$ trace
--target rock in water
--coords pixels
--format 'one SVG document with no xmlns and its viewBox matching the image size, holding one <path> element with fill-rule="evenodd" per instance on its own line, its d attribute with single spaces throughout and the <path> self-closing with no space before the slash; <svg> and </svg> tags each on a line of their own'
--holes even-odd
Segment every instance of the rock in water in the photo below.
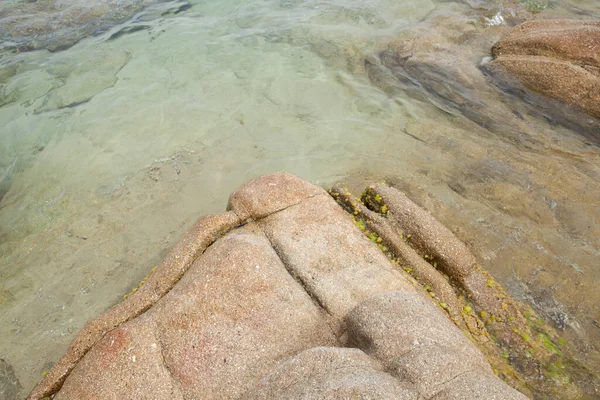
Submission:
<svg viewBox="0 0 600 400">
<path fill-rule="evenodd" d="M 148 8 L 166 3 L 164 7 L 160 9 L 159 14 L 175 13 L 179 10 L 185 10 L 191 6 L 186 0 L 97 0 L 93 1 L 79 0 L 48 0 L 42 1 L 17 1 L 3 2 L 0 14 L 0 50 L 25 51 L 44 49 L 54 52 L 67 49 L 89 35 L 96 35 L 126 21 Z M 129 27 L 124 33 L 135 31 L 136 27 Z"/>
<path fill-rule="evenodd" d="M 15 374 L 14 369 L 8 362 L 3 359 L 0 359 L 0 398 L 6 400 L 15 400 L 19 398 L 21 387 L 20 383 Z"/>
<path fill-rule="evenodd" d="M 508 74 L 514 76 L 529 89 L 558 100 L 584 111 L 595 117 L 600 119 L 600 21 L 552 20 L 539 20 L 526 22 L 516 27 L 492 47 L 492 54 L 494 59 L 491 63 L 492 70 L 501 74 Z"/>
<path fill-rule="evenodd" d="M 17 161 L 16 157 L 12 162 L 12 163 L 5 167 L 3 172 L 0 175 L 0 201 L 8 191 L 12 177 L 13 170 Z"/>
<path fill-rule="evenodd" d="M 231 195 L 227 213 L 202 217 L 173 249 L 168 257 L 122 303 L 87 323 L 68 350 L 27 398 L 38 399 L 54 394 L 55 400 L 112 398 L 217 399 L 345 399 L 349 398 L 408 399 L 426 398 L 445 399 L 471 398 L 520 399 L 527 398 L 497 377 L 482 353 L 449 318 L 446 311 L 407 273 L 394 265 L 384 252 L 357 227 L 353 219 L 325 190 L 286 173 L 275 173 L 252 180 Z"/>
</svg>

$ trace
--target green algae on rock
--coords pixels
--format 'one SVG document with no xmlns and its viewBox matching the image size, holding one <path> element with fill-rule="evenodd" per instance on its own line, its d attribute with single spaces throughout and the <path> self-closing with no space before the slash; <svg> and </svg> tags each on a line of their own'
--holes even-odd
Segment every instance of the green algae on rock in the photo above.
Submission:
<svg viewBox="0 0 600 400">
<path fill-rule="evenodd" d="M 450 319 L 486 354 L 496 374 L 518 389 L 534 398 L 575 399 L 594 394 L 599 381 L 597 375 L 582 363 L 575 361 L 576 355 L 554 329 L 536 315 L 530 307 L 511 298 L 504 289 L 488 272 L 483 269 L 468 248 L 449 230 L 440 223 L 429 213 L 410 200 L 406 195 L 391 187 L 381 184 L 370 184 L 364 192 L 360 200 L 350 194 L 347 189 L 333 188 L 329 191 L 332 197 L 350 213 L 365 235 L 377 237 L 377 242 L 387 245 L 383 250 L 393 263 L 411 275 L 448 315 Z"/>
<path fill-rule="evenodd" d="M 270 399 L 306 397 L 320 399 L 343 399 L 357 397 L 415 400 L 419 398 L 493 398 L 507 400 L 525 400 L 525 396 L 498 379 L 482 352 L 452 323 L 412 277 L 397 270 L 380 249 L 357 228 L 344 210 L 321 188 L 286 173 L 276 173 L 254 179 L 231 194 L 227 213 L 202 217 L 136 291 L 113 309 L 89 322 L 62 358 L 28 397 L 32 400 L 53 394 L 55 399 L 140 398 Z"/>
</svg>

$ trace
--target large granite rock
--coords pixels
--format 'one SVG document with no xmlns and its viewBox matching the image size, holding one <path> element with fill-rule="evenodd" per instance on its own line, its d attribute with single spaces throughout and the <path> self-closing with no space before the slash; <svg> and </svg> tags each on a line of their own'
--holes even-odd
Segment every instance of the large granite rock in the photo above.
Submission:
<svg viewBox="0 0 600 400">
<path fill-rule="evenodd" d="M 254 224 L 247 224 L 217 241 L 192 266 L 176 285 L 145 314 L 118 327 L 102 338 L 81 361 L 67 379 L 56 399 L 111 398 L 143 398 L 151 394 L 157 398 L 236 398 L 266 373 L 279 361 L 287 358 L 306 348 L 335 344 L 335 339 L 319 309 L 304 290 L 287 272 L 263 233 Z"/>
<path fill-rule="evenodd" d="M 474 24 L 471 15 L 460 18 L 447 16 L 443 8 L 434 12 L 427 20 L 403 30 L 380 52 L 366 57 L 365 66 L 367 74 L 371 82 L 392 97 L 408 97 L 429 103 L 450 115 L 461 115 L 480 126 L 493 131 L 500 131 L 506 134 L 505 119 L 511 113 L 502 106 L 502 99 L 481 73 L 477 60 L 482 57 L 502 34 L 506 28 L 502 25 L 489 27 Z"/>
<path fill-rule="evenodd" d="M 600 21 L 556 20 L 539 20 L 524 23 L 515 28 L 492 47 L 493 58 L 492 68 L 505 71 L 517 78 L 520 82 L 530 89 L 563 102 L 571 106 L 577 107 L 595 117 L 600 118 Z"/>
<path fill-rule="evenodd" d="M 182 399 L 202 398 L 207 399 L 334 399 L 357 398 L 391 399 L 468 398 L 522 399 L 527 398 L 496 377 L 482 353 L 452 322 L 448 315 L 408 273 L 394 266 L 387 256 L 355 226 L 353 219 L 324 190 L 283 172 L 256 178 L 232 194 L 226 214 L 202 217 L 175 247 L 163 263 L 125 301 L 87 324 L 64 356 L 28 397 L 35 400 L 55 393 L 55 399 L 147 398 Z"/>
<path fill-rule="evenodd" d="M 513 300 L 499 283 L 482 267 L 466 245 L 427 211 L 413 202 L 403 193 L 384 184 L 370 184 L 359 200 L 343 188 L 333 187 L 330 193 L 353 217 L 357 226 L 399 267 L 406 271 L 428 294 L 433 303 L 445 311 L 446 317 L 433 322 L 438 316 L 429 303 L 406 292 L 390 292 L 370 297 L 351 312 L 346 320 L 350 342 L 384 362 L 388 370 L 415 385 L 423 397 L 430 398 L 494 398 L 495 394 L 486 391 L 485 386 L 494 387 L 496 383 L 481 384 L 492 377 L 486 363 L 456 328 L 460 328 L 485 354 L 497 374 L 514 386 L 536 398 L 575 399 L 595 392 L 600 382 L 586 366 L 569 359 L 558 346 L 565 347 L 557 332 L 545 323 L 526 305 Z M 463 382 L 461 391 L 443 387 L 454 381 Z M 428 323 L 411 324 L 420 317 Z M 478 377 L 472 377 L 472 368 L 477 368 Z M 545 376 L 553 376 L 553 381 L 546 380 Z M 479 382 L 477 386 L 466 382 Z"/>
</svg>

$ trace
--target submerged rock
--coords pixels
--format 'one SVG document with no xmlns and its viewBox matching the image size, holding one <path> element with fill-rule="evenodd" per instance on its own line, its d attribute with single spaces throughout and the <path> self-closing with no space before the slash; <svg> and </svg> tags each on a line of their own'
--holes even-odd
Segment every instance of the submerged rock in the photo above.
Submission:
<svg viewBox="0 0 600 400">
<path fill-rule="evenodd" d="M 430 19 L 400 32 L 395 40 L 389 42 L 384 50 L 365 59 L 366 72 L 371 82 L 392 97 L 409 97 L 421 102 L 427 102 L 449 115 L 461 116 L 492 132 L 501 132 L 517 141 L 521 135 L 515 128 L 505 122 L 512 120 L 512 110 L 503 104 L 503 97 L 489 82 L 481 71 L 477 61 L 502 34 L 507 27 L 499 26 L 489 27 L 481 23 L 477 23 L 472 16 L 457 18 L 434 14 Z"/>
<path fill-rule="evenodd" d="M 326 191 L 286 173 L 276 173 L 255 179 L 231 194 L 227 213 L 202 217 L 140 286 L 119 305 L 87 323 L 61 359 L 27 398 L 38 399 L 55 393 L 54 399 L 134 398 L 205 399 L 345 398 L 358 397 L 401 399 L 433 398 L 438 399 L 471 398 L 522 399 L 526 397 L 496 377 L 482 352 L 459 330 L 447 313 L 411 275 L 394 264 L 379 247 L 357 228 L 355 222 Z"/>
<path fill-rule="evenodd" d="M 528 21 L 515 28 L 492 47 L 493 60 L 490 66 L 495 70 L 509 74 L 515 77 L 523 84 L 530 89 L 583 110 L 596 118 L 600 118 L 600 21 L 556 20 Z"/>
<path fill-rule="evenodd" d="M 577 109 L 568 108 L 547 93 L 529 90 L 527 81 L 519 82 L 496 62 L 501 59 L 512 64 L 514 56 L 502 56 L 494 60 L 489 55 L 490 50 L 502 37 L 511 38 L 509 25 L 531 17 L 527 15 L 506 16 L 506 24 L 491 26 L 472 13 L 466 13 L 462 18 L 450 17 L 438 11 L 425 21 L 404 29 L 378 53 L 369 55 L 364 60 L 365 68 L 370 81 L 391 97 L 403 98 L 407 96 L 418 102 L 427 102 L 449 115 L 463 117 L 494 135 L 500 135 L 525 147 L 546 145 L 539 141 L 537 132 L 531 128 L 532 122 L 542 119 L 552 124 L 561 124 L 596 141 L 600 140 L 600 121 Z M 575 58 L 579 57 L 588 64 L 585 68 L 573 66 L 581 75 L 587 76 L 587 89 L 591 88 L 591 79 L 599 79 L 597 67 L 593 67 L 598 54 L 586 57 L 583 50 L 569 53 Z M 597 107 L 600 102 L 596 100 L 600 91 L 596 90 L 589 98 L 580 102 L 590 109 Z M 561 86 L 548 77 L 546 84 L 552 90 L 558 91 Z M 571 77 L 562 74 L 565 91 L 568 84 L 575 82 L 576 76 Z M 515 44 L 505 45 L 500 52 L 509 52 L 519 47 Z M 591 22 L 588 30 L 598 29 Z M 584 93 L 582 87 L 573 93 Z M 586 43 L 591 46 L 591 37 Z"/>
<path fill-rule="evenodd" d="M 5 166 L 0 175 L 0 201 L 8 191 L 12 180 L 13 171 L 17 161 L 16 157 L 9 165 Z"/>
<path fill-rule="evenodd" d="M 515 387 L 534 398 L 555 399 L 579 399 L 584 394 L 595 394 L 600 381 L 588 367 L 572 360 L 577 356 L 571 347 L 527 305 L 515 301 L 491 275 L 483 269 L 466 245 L 427 211 L 417 205 L 401 192 L 383 184 L 372 184 L 365 191 L 360 200 L 341 188 L 333 188 L 330 192 L 337 201 L 352 214 L 356 224 L 388 257 L 392 263 L 405 271 L 418 282 L 450 320 L 478 345 L 492 365 L 496 374 Z M 437 380 L 449 371 L 462 371 L 463 365 L 444 364 L 441 368 L 435 363 L 449 351 L 447 345 L 432 345 L 431 356 L 412 351 L 409 358 L 417 364 L 404 363 L 394 364 L 394 368 L 401 366 L 401 375 L 408 379 L 421 368 L 428 371 L 411 379 L 418 386 L 431 374 Z M 398 322 L 396 328 L 363 341 L 368 346 L 377 349 L 375 344 L 395 336 L 403 322 Z M 469 348 L 458 351 L 471 361 L 465 363 L 468 369 L 477 364 L 477 356 L 469 353 Z M 452 392 L 448 398 L 483 398 L 483 393 L 469 396 Z M 459 380 L 482 383 L 482 378 L 468 378 L 469 372 L 464 370 Z M 414 340 L 436 340 L 432 335 L 414 335 Z M 368 316 L 374 325 L 379 311 L 368 310 Z M 409 308 L 422 311 L 423 307 L 412 304 Z M 457 338 L 451 344 L 460 347 L 461 341 Z M 427 399 L 426 388 L 419 390 Z"/>
<path fill-rule="evenodd" d="M 0 359 L 0 398 L 6 400 L 15 400 L 19 398 L 20 391 L 22 388 L 20 383 L 16 375 L 13 367 L 4 359 Z"/>
<path fill-rule="evenodd" d="M 174 12 L 190 5 L 186 0 L 137 0 L 133 1 L 111 0 L 97 0 L 93 1 L 71 0 L 53 1 L 29 1 L 9 2 L 0 9 L 0 51 L 4 49 L 22 51 L 45 49 L 53 52 L 67 49 L 85 37 L 103 32 L 116 25 L 128 20 L 141 11 L 149 7 L 163 3 L 171 4 L 163 13 Z"/>
</svg>

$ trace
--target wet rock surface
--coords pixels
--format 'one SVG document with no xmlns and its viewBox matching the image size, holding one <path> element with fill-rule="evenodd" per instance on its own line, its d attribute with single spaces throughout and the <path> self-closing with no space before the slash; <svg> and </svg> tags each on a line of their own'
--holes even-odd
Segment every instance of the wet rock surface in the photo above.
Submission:
<svg viewBox="0 0 600 400">
<path fill-rule="evenodd" d="M 562 260 L 576 245 L 559 232 L 575 232 L 570 228 L 562 228 L 576 220 L 577 209 L 566 210 L 571 204 L 567 199 L 560 204 L 547 199 L 555 195 L 538 195 L 531 201 L 526 200 L 535 186 L 557 193 L 564 190 L 563 182 L 569 184 L 577 181 L 577 172 L 569 171 L 559 186 L 547 167 L 537 167 L 560 159 L 538 155 L 554 143 L 563 142 L 563 136 L 553 135 L 566 127 L 580 135 L 590 149 L 588 163 L 595 163 L 600 135 L 599 119 L 528 88 L 513 76 L 503 80 L 489 55 L 491 48 L 515 26 L 532 16 L 504 14 L 505 24 L 489 26 L 466 12 L 462 20 L 432 13 L 431 19 L 404 30 L 381 51 L 366 58 L 365 63 L 369 79 L 393 99 L 401 99 L 407 95 L 418 102 L 426 102 L 447 113 L 449 121 L 469 120 L 463 124 L 478 139 L 506 140 L 507 146 L 498 157 L 490 157 L 487 145 L 470 147 L 471 138 L 463 137 L 455 142 L 454 132 L 441 139 L 434 139 L 434 127 L 403 130 L 423 149 L 438 146 L 441 150 L 426 161 L 412 167 L 409 173 L 388 170 L 386 181 L 407 192 L 411 199 L 430 210 L 469 246 L 503 284 L 513 296 L 532 305 L 539 315 L 561 332 L 577 350 L 570 353 L 572 357 L 584 362 L 592 372 L 598 371 L 597 301 L 581 295 L 580 283 L 585 281 L 582 264 L 594 265 L 595 261 L 560 264 L 549 259 Z M 394 252 L 399 262 L 411 266 L 412 273 L 447 305 L 450 315 L 460 315 L 463 307 L 457 302 L 447 281 L 439 279 L 431 265 L 415 258 L 403 240 L 390 240 L 384 245 Z M 381 214 L 367 215 L 359 204 L 359 211 L 373 233 L 388 238 L 392 227 L 380 224 Z M 426 164 L 444 158 L 445 153 L 459 147 L 465 151 L 438 172 Z M 565 278 L 556 284 L 556 276 L 565 273 L 582 276 L 570 291 L 567 286 L 578 279 Z M 549 123 L 549 130 L 533 129 L 532 119 L 541 118 Z M 357 194 L 369 182 L 368 178 L 356 184 L 349 179 L 345 181 Z M 486 199 L 470 217 L 468 201 Z M 558 238 L 552 245 L 542 246 L 540 242 L 554 235 Z M 482 219 L 482 213 L 493 209 L 496 217 Z M 430 189 L 439 182 L 444 182 L 445 188 Z M 572 198 L 576 191 L 569 190 L 564 198 Z M 568 397 L 567 393 L 555 393 L 555 398 Z M 462 160 L 469 158 L 474 161 L 465 167 Z M 560 167 L 552 170 L 566 173 L 568 168 Z M 583 189 L 582 194 L 595 193 L 594 189 Z M 486 279 L 482 279 L 477 284 L 486 288 Z M 588 183 L 593 187 L 597 181 L 595 177 Z M 495 250 L 483 249 L 492 243 Z M 587 223 L 585 228 L 594 228 L 595 224 Z M 591 383 L 589 393 L 597 392 Z M 381 180 L 375 174 L 370 180 Z M 588 211 L 585 218 L 594 219 Z M 585 292 L 595 294 L 595 288 Z M 562 146 L 556 152 L 565 152 Z M 508 153 L 520 155 L 507 157 Z"/>
<path fill-rule="evenodd" d="M 19 51 L 28 51 L 42 49 L 46 49 L 53 52 L 67 49 L 86 36 L 101 33 L 116 25 L 124 22 L 146 8 L 166 3 L 167 9 L 158 11 L 158 16 L 162 13 L 172 13 L 189 8 L 189 2 L 176 0 L 150 0 L 130 1 L 104 0 L 91 2 L 75 0 L 59 1 L 30 1 L 8 2 L 0 7 L 0 50 Z"/>
<path fill-rule="evenodd" d="M 21 389 L 21 385 L 18 379 L 15 374 L 14 368 L 6 361 L 4 359 L 0 359 L 0 398 L 7 400 L 15 400 L 19 398 L 19 394 Z"/>
<path fill-rule="evenodd" d="M 428 212 L 414 203 L 403 192 L 383 184 L 370 184 L 359 200 L 343 188 L 333 187 L 330 192 L 337 201 L 352 214 L 356 224 L 388 257 L 392 263 L 405 271 L 425 289 L 434 303 L 444 310 L 451 321 L 479 346 L 493 366 L 495 373 L 533 398 L 579 398 L 585 394 L 596 394 L 600 383 L 593 372 L 593 367 L 572 361 L 578 355 L 554 330 L 543 322 L 530 307 L 513 300 L 488 272 L 483 269 L 465 244 Z M 478 356 L 470 352 L 468 346 L 464 347 L 458 337 L 450 345 L 435 341 L 437 336 L 452 337 L 452 329 L 441 335 L 436 329 L 444 329 L 444 323 L 440 321 L 427 328 L 429 332 L 410 333 L 410 329 L 398 329 L 406 324 L 401 313 L 417 312 L 422 315 L 428 307 L 417 305 L 419 299 L 401 296 L 364 312 L 361 318 L 371 322 L 358 324 L 360 342 L 367 345 L 367 351 L 380 351 L 375 342 L 388 342 L 388 349 L 397 346 L 396 351 L 378 356 L 400 370 L 399 374 L 417 384 L 432 381 L 441 386 L 444 375 L 450 380 L 469 380 L 470 368 L 478 364 Z M 399 318 L 386 334 L 371 334 L 366 326 L 374 325 L 382 318 L 392 321 L 389 317 L 379 317 L 379 313 L 385 313 L 386 303 L 396 303 L 391 309 L 407 309 L 396 313 L 393 318 Z M 470 361 L 453 360 L 439 366 L 435 363 L 448 354 L 459 354 Z M 489 397 L 484 393 L 474 389 L 461 394 L 468 398 Z M 395 354 L 409 354 L 407 363 L 402 357 L 393 362 Z M 406 343 L 417 344 L 423 348 L 407 350 Z M 438 355 L 434 362 L 431 356 L 434 352 Z M 451 399 L 457 393 L 447 394 Z M 552 382 L 545 379 L 552 376 Z"/>
<path fill-rule="evenodd" d="M 231 195 L 228 214 L 202 217 L 160 266 L 124 302 L 88 323 L 62 358 L 28 397 L 35 400 L 56 392 L 56 399 L 117 398 L 251 398 L 346 398 L 354 396 L 401 399 L 432 398 L 440 399 L 467 398 L 523 399 L 527 398 L 494 375 L 482 352 L 455 326 L 443 307 L 404 269 L 396 267 L 383 250 L 356 227 L 352 218 L 324 191 L 286 173 L 275 173 L 250 182 Z"/>
<path fill-rule="evenodd" d="M 525 22 L 522 26 L 532 26 L 519 36 L 519 27 L 512 33 L 510 26 L 532 17 L 528 14 L 516 13 L 514 17 L 507 16 L 504 24 L 490 25 L 468 13 L 462 18 L 452 18 L 433 12 L 429 20 L 402 31 L 379 52 L 363 59 L 369 80 L 392 97 L 407 95 L 417 101 L 427 102 L 451 116 L 462 116 L 487 131 L 504 136 L 526 147 L 538 144 L 528 122 L 530 116 L 542 117 L 554 124 L 561 124 L 591 137 L 597 143 L 600 139 L 600 121 L 585 114 L 582 110 L 596 117 L 594 109 L 600 103 L 596 100 L 598 71 L 594 56 L 585 56 L 585 50 L 577 51 L 571 48 L 578 47 L 592 50 L 596 47 L 594 36 L 598 30 L 596 23 L 590 22 L 577 29 L 577 21 L 568 21 L 564 28 L 561 21 L 556 23 L 537 21 Z M 530 63 L 531 56 L 525 54 L 535 48 L 541 54 L 553 54 L 554 59 L 547 56 L 537 58 Z M 565 108 L 559 99 L 579 108 Z M 561 34 L 570 35 L 570 40 L 558 39 Z M 511 52 L 521 52 L 523 56 L 515 57 Z M 543 32 L 540 26 L 554 27 Z M 496 58 L 491 63 L 490 48 Z M 522 45 L 529 40 L 538 44 Z M 561 61 L 569 57 L 573 61 Z M 562 81 L 555 85 L 554 80 Z"/>
<path fill-rule="evenodd" d="M 528 88 L 582 110 L 597 118 L 600 118 L 600 21 L 558 20 L 542 20 L 538 21 L 529 21 L 520 25 L 512 30 L 492 47 L 493 60 L 491 67 L 498 72 L 502 71 L 515 77 Z"/>
</svg>

